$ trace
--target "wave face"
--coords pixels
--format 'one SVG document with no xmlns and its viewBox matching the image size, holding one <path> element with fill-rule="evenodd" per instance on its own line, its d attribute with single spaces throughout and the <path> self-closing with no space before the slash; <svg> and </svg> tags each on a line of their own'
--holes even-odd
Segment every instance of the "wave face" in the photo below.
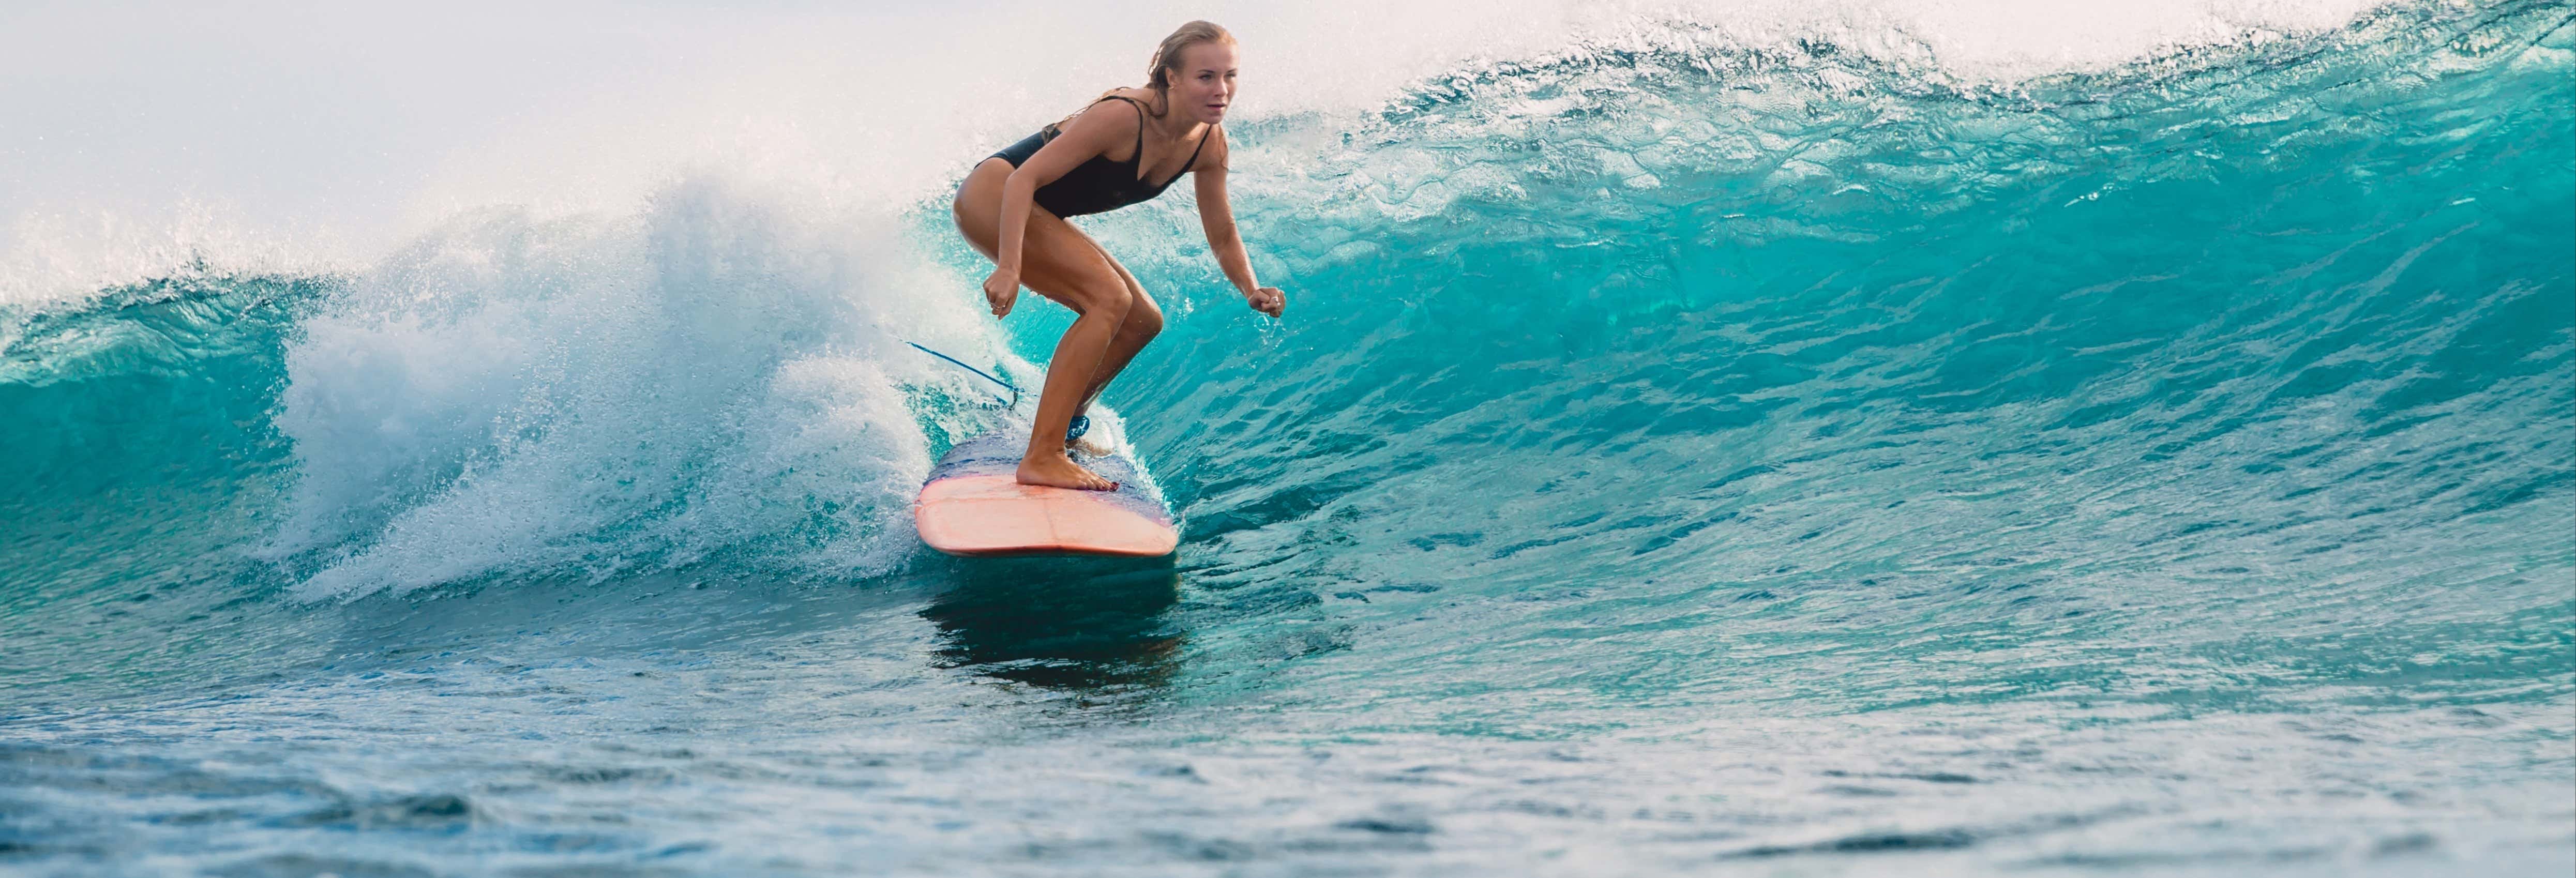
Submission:
<svg viewBox="0 0 2576 878">
<path fill-rule="evenodd" d="M 1204 588 L 1298 591 L 1389 624 L 1423 608 L 1505 599 L 1510 621 L 1422 641 L 1424 658 L 1486 647 L 1614 659 L 1761 636 L 1765 652 L 1920 638 L 2012 637 L 2026 648 L 1950 658 L 1951 685 L 2003 697 L 2083 684 L 2160 691 L 2176 678 L 2140 679 L 2139 651 L 2229 649 L 2246 637 L 2273 639 L 2278 672 L 2317 682 L 2371 678 L 2379 661 L 2433 647 L 2451 660 L 2548 642 L 2566 629 L 2571 501 L 2571 155 L 2563 9 L 2384 14 L 2324 39 L 2192 53 L 1999 90 L 1957 84 L 1813 44 L 1801 51 L 1729 52 L 1688 31 L 1466 73 L 1426 87 L 1335 141 L 1288 123 L 1243 135 L 1261 143 L 1248 208 L 1299 300 L 1293 327 L 1246 345 L 1248 319 L 1229 306 L 1197 309 L 1110 399 L 1126 406 L 1186 517 Z M 1920 679 L 1893 667 L 1824 687 L 1777 678 L 1731 695 L 1878 706 L 1929 698 Z M 2482 699 L 2565 662 L 2530 654 L 2429 686 Z M 1177 287 L 1211 282 L 1186 245 L 1142 257 Z M 1183 211 L 1118 228 L 1129 241 L 1179 234 Z M 1656 689 L 1707 685 L 1692 667 L 1619 679 Z M 2357 649 L 2354 624 L 2390 640 Z"/>
<path fill-rule="evenodd" d="M 1422 82 L 1375 112 L 1240 123 L 1233 198 L 1265 280 L 1291 290 L 1288 319 L 1269 324 L 1224 296 L 1185 193 L 1087 226 L 1162 300 L 1172 326 L 1107 394 L 1106 435 L 1133 446 L 1183 521 L 1174 571 L 959 566 L 916 547 L 906 504 L 939 450 L 1004 418 L 973 379 L 902 346 L 916 340 L 1032 382 L 1066 315 L 1036 308 L 993 330 L 970 295 L 984 268 L 949 229 L 944 204 L 858 214 L 715 173 L 678 178 L 637 210 L 552 218 L 509 209 L 464 214 L 369 267 L 314 275 L 196 269 L 0 314 L 0 648 L 0 788 L 86 791 L 101 777 L 240 803 L 228 817 L 65 795 L 4 803 L 44 820 L 0 852 L 111 859 L 125 842 L 248 872 L 397 870 L 430 854 L 508 867 L 621 864 L 713 873 L 826 871 L 858 852 L 1010 871 L 1029 837 L 985 819 L 1002 787 L 1069 839 L 1055 863 L 1266 861 L 1282 870 L 1516 868 L 1563 844 L 1618 872 L 1757 858 L 1853 869 L 1908 857 L 1948 870 L 2135 864 L 2225 872 L 2312 855 L 2358 871 L 2407 871 L 2427 849 L 2539 874 L 2563 867 L 2576 539 L 2576 25 L 2560 4 L 2390 7 L 2323 35 L 2269 36 L 2001 85 L 1821 39 L 1753 45 L 1683 22 Z M 332 743 L 253 759 L 245 725 Z M 348 861 L 296 859 L 310 832 L 341 830 Z M 389 715 L 458 730 L 449 738 L 386 737 Z M 2389 769 L 2429 757 L 2450 768 L 2438 782 Z"/>
</svg>

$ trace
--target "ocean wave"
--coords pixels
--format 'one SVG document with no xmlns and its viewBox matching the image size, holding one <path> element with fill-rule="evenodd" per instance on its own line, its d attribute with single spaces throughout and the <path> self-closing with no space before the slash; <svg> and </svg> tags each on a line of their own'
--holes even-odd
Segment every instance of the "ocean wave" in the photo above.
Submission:
<svg viewBox="0 0 2576 878">
<path fill-rule="evenodd" d="M 2017 551 L 2008 570 L 2084 557 L 2132 564 L 2246 544 L 2286 563 L 2370 539 L 2429 539 L 2454 518 L 2567 502 L 2558 426 L 2568 383 L 2565 231 L 2567 14 L 2546 3 L 2391 8 L 2320 36 L 2258 33 L 2105 68 L 2001 83 L 1962 77 L 1895 44 L 1852 49 L 1818 36 L 1750 45 L 1727 29 L 1682 21 L 1427 80 L 1370 114 L 1285 116 L 1243 124 L 1235 189 L 1266 270 L 1302 291 L 1290 322 L 1272 327 L 1194 291 L 1218 286 L 1182 197 L 1095 225 L 1171 310 L 1176 324 L 1114 391 L 1215 576 L 1298 542 L 1373 546 L 1298 561 L 1326 579 L 1397 576 L 1384 559 L 1451 552 L 1467 571 L 1703 565 L 1737 571 L 1883 568 L 2043 502 L 2063 511 L 2051 552 Z M 26 411 L 150 413 L 134 433 L 76 413 L 26 442 L 55 456 L 11 490 L 22 504 L 81 483 L 65 473 L 154 473 L 163 453 L 81 458 L 69 449 L 184 446 L 185 410 L 225 410 L 213 471 L 245 473 L 201 507 L 255 510 L 257 536 L 232 546 L 302 598 L 345 598 L 509 575 L 595 579 L 704 563 L 845 579 L 889 573 L 911 556 L 903 503 L 936 447 L 983 422 L 964 378 L 894 343 L 988 352 L 995 340 L 962 294 L 980 269 L 933 208 L 898 224 L 707 173 L 666 185 L 640 209 L 549 217 L 511 208 L 461 214 L 379 263 L 312 275 L 183 274 L 78 302 L 12 306 L 6 388 Z M 1043 309 L 1011 324 L 1020 354 L 971 354 L 1027 376 L 1064 319 Z M 189 385 L 196 398 L 72 378 L 119 370 Z M 2340 530 L 2300 511 L 2327 501 L 2379 512 Z"/>
<path fill-rule="evenodd" d="M 376 265 L 334 276 L 177 276 L 72 302 L 18 310 L 0 387 L 13 398 L 10 443 L 37 464 L 0 483 L 0 499 L 19 507 L 146 489 L 165 502 L 146 509 L 118 503 L 105 518 L 165 522 L 224 511 L 262 523 L 226 534 L 220 550 L 302 599 L 344 599 L 498 575 L 579 580 L 716 562 L 789 575 L 862 577 L 899 568 L 914 549 L 905 509 L 934 446 L 995 418 L 970 380 L 901 346 L 913 339 L 975 357 L 992 342 L 958 299 L 921 294 L 946 282 L 888 234 L 883 216 L 818 216 L 813 205 L 710 176 L 673 183 L 638 212 L 542 218 L 511 209 L 465 214 Z M 50 538 L 104 539 L 107 531 L 74 529 Z M 117 552 L 129 564 L 163 554 Z"/>
<path fill-rule="evenodd" d="M 1297 616 L 1397 618 L 1406 607 L 1619 583 L 1640 612 L 1753 620 L 1787 603 L 1861 624 L 1962 630 L 2013 618 L 2069 631 L 2136 625 L 2189 641 L 2343 619 L 2339 597 L 2413 595 L 2446 613 L 2557 605 L 2547 574 L 2576 562 L 2553 525 L 2571 511 L 2569 412 L 2576 333 L 2569 239 L 2571 24 L 2563 6 L 2395 8 L 2316 38 L 2258 40 L 2000 87 L 1958 82 L 1829 45 L 1741 52 L 1690 29 L 1631 46 L 1479 68 L 1433 82 L 1361 120 L 1285 119 L 1241 132 L 1236 208 L 1293 292 L 1292 332 L 1258 337 L 1234 308 L 1190 308 L 1109 398 L 1124 405 L 1185 517 L 1203 588 Z M 1187 231 L 1186 204 L 1102 224 L 1150 288 L 1215 285 Z M 2155 593 L 2153 619 L 2124 594 Z"/>
<path fill-rule="evenodd" d="M 1311 83 L 1303 110 L 1231 122 L 1234 203 L 1261 277 L 1290 291 L 1284 321 L 1243 309 L 1208 260 L 1187 192 L 1081 223 L 1161 300 L 1171 325 L 1113 388 L 1097 435 L 1125 439 L 1177 511 L 1185 539 L 1169 561 L 942 561 L 913 542 L 904 503 L 942 447 L 1008 419 L 978 379 L 900 344 L 917 341 L 1030 385 L 1068 315 L 1033 298 L 998 324 L 976 306 L 985 263 L 955 236 L 936 180 L 907 156 L 856 150 L 867 184 L 718 163 L 659 179 L 639 203 L 457 211 L 379 259 L 271 263 L 206 238 L 17 263 L 0 256 L 0 771 L 0 858 L 34 868 L 256 872 L 613 869 L 698 873 L 1135 871 L 1689 871 L 1727 860 L 1822 872 L 2125 866 L 2220 874 L 2278 867 L 2405 875 L 2439 859 L 2498 874 L 2566 874 L 2576 534 L 2576 17 L 2560 2 L 2394 4 L 2346 21 L 2344 0 L 2101 7 L 1765 1 L 1721 22 L 1585 3 L 1630 25 L 1576 36 L 1492 12 L 1418 38 L 1521 46 L 1388 91 Z M 1348 59 L 1414 36 L 1329 25 L 1305 43 L 1233 19 L 1248 42 Z M 938 88 L 864 86 L 935 106 L 984 68 L 927 67 Z M 920 115 L 886 140 L 931 141 L 968 122 Z M 1092 41 L 1020 22 L 1059 51 Z M 2099 39 L 2051 48 L 2075 16 Z"/>
</svg>

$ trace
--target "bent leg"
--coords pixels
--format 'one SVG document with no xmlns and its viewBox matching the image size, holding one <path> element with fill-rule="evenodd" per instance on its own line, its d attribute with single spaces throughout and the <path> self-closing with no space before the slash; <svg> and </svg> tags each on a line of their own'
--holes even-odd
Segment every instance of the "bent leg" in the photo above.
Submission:
<svg viewBox="0 0 2576 878">
<path fill-rule="evenodd" d="M 1092 246 L 1117 274 L 1131 295 L 1131 306 L 1110 342 L 1082 397 L 1077 413 L 1086 412 L 1107 386 L 1165 326 L 1163 312 L 1130 273 L 1112 256 L 1092 241 Z"/>
<path fill-rule="evenodd" d="M 1113 489 L 1116 485 L 1073 463 L 1066 454 L 1063 438 L 1119 326 L 1125 322 L 1133 298 L 1115 266 L 1079 230 L 1042 209 L 1033 207 L 1024 233 L 1021 274 L 1023 285 L 1074 310 L 1079 316 L 1055 347 L 1042 388 L 1032 434 L 1017 476 L 1022 483 L 1099 490 Z M 1000 181 L 1010 172 L 1008 163 L 990 159 L 974 171 L 962 187 L 953 209 L 961 231 L 972 245 L 991 259 L 998 247 Z"/>
</svg>

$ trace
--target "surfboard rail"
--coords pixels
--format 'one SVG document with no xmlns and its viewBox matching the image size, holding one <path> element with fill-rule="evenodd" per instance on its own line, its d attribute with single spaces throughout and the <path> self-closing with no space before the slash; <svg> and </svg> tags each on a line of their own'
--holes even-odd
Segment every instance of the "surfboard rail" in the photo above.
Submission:
<svg viewBox="0 0 2576 878">
<path fill-rule="evenodd" d="M 1161 557 L 1177 550 L 1178 532 L 1160 500 L 1147 493 L 1134 463 L 1118 456 L 1084 457 L 1080 462 L 1121 485 L 1115 491 L 1092 491 L 1025 485 L 1017 483 L 1018 446 L 1025 434 L 997 430 L 956 445 L 934 468 L 913 505 L 916 529 L 924 543 L 943 553 L 968 557 L 1064 554 L 1124 557 Z"/>
</svg>

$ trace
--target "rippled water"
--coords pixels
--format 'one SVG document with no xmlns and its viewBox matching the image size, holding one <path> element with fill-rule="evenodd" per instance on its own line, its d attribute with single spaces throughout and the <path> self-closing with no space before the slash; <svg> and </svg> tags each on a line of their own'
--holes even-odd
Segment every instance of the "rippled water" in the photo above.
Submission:
<svg viewBox="0 0 2576 878">
<path fill-rule="evenodd" d="M 989 334 L 968 299 L 979 269 L 934 199 L 899 217 L 814 217 L 789 194 L 707 177 L 677 181 L 633 214 L 466 213 L 372 266 L 326 275 L 181 271 L 0 320 L 0 728 L 0 868 L 34 874 L 1462 874 L 2172 872 L 2565 874 L 2576 861 L 2576 89 L 2576 18 L 2560 3 L 2395 7 L 2324 34 L 2247 40 L 1997 86 L 1818 40 L 1755 46 L 1685 23 L 1422 81 L 1377 113 L 1246 120 L 1233 185 L 1264 278 L 1291 288 L 1290 319 L 1272 325 L 1225 301 L 1184 196 L 1090 225 L 1164 303 L 1173 325 L 1109 394 L 1105 433 L 1134 447 L 1183 520 L 1181 553 L 1165 563 L 956 562 L 915 545 L 905 504 L 939 450 L 1002 417 L 971 378 L 900 345 L 914 339 L 1030 378 L 1066 316 L 1048 308 Z"/>
</svg>

